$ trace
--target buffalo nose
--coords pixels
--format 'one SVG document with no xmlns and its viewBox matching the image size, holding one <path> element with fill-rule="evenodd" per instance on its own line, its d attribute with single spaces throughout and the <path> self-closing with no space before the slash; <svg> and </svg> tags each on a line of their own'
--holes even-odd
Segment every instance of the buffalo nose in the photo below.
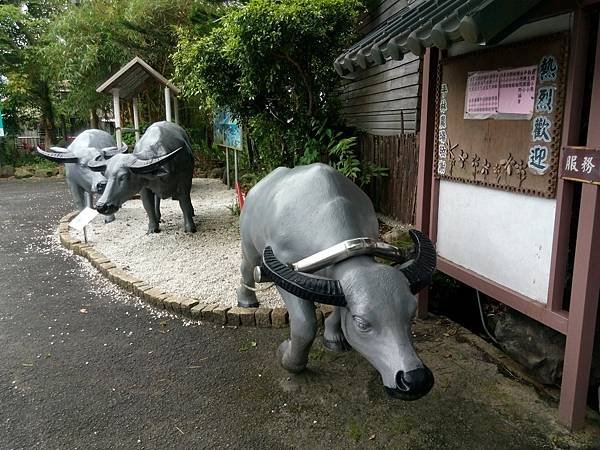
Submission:
<svg viewBox="0 0 600 450">
<path fill-rule="evenodd" d="M 106 204 L 102 203 L 97 203 L 96 206 L 96 210 L 101 214 L 107 213 L 108 207 Z"/>
<path fill-rule="evenodd" d="M 417 400 L 429 392 L 433 386 L 434 382 L 434 378 L 430 369 L 426 367 L 422 367 L 407 372 L 399 371 L 396 375 L 396 382 L 397 386 L 395 389 L 386 387 L 388 394 L 393 397 L 405 400 Z"/>
</svg>

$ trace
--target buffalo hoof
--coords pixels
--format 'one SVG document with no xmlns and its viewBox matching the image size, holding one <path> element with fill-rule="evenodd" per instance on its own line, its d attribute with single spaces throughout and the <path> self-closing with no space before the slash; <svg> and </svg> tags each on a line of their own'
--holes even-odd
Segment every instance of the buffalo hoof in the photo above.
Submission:
<svg viewBox="0 0 600 450">
<path fill-rule="evenodd" d="M 160 232 L 158 225 L 156 226 L 149 226 L 148 229 L 147 234 L 158 233 Z"/>
<path fill-rule="evenodd" d="M 293 362 L 290 353 L 290 347 L 291 343 L 290 339 L 285 340 L 287 341 L 282 342 L 278 348 L 277 353 L 277 357 L 282 367 L 288 371 L 294 373 L 299 373 L 303 371 L 306 367 L 306 362 L 300 364 Z"/>
<path fill-rule="evenodd" d="M 190 225 L 192 226 L 187 226 L 187 225 L 184 227 L 184 231 L 187 233 L 196 233 L 197 229 L 195 225 L 195 224 Z"/>
<path fill-rule="evenodd" d="M 342 333 L 340 333 L 332 339 L 327 339 L 324 334 L 322 342 L 323 346 L 327 349 L 334 352 L 346 352 L 351 350 L 352 348 Z"/>
<path fill-rule="evenodd" d="M 113 222 L 115 219 L 115 218 L 114 214 L 110 214 L 112 215 L 108 215 L 104 216 L 104 222 L 105 224 Z"/>
<path fill-rule="evenodd" d="M 243 287 L 239 287 L 237 291 L 237 303 L 239 307 L 244 307 L 248 308 L 253 307 L 258 307 L 259 303 L 254 292 L 250 291 Z"/>
</svg>

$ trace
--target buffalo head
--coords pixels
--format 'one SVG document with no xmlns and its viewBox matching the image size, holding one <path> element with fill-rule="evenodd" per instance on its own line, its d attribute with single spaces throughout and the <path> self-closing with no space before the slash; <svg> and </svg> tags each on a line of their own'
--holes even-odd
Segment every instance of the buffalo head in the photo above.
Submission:
<svg viewBox="0 0 600 450">
<path fill-rule="evenodd" d="M 88 167 L 95 172 L 102 172 L 107 179 L 101 187 L 102 195 L 97 201 L 96 208 L 101 214 L 112 214 L 118 210 L 124 202 L 140 191 L 148 180 L 155 180 L 168 174 L 164 166 L 168 162 L 175 157 L 182 148 L 182 147 L 166 155 L 146 160 L 138 159 L 134 154 L 119 154 L 107 160 L 100 156 L 95 160 L 88 162 Z"/>
<path fill-rule="evenodd" d="M 416 400 L 430 391 L 434 382 L 433 374 L 418 357 L 412 343 L 411 322 L 415 315 L 417 304 L 415 294 L 431 283 L 436 264 L 436 252 L 432 243 L 423 233 L 411 229 L 410 234 L 414 244 L 413 259 L 401 265 L 391 266 L 375 262 L 372 257 L 366 256 L 353 257 L 337 263 L 326 271 L 333 278 L 323 278 L 295 271 L 277 259 L 269 246 L 265 249 L 260 270 L 255 272 L 256 281 L 270 280 L 285 290 L 304 300 L 340 306 L 341 325 L 345 339 L 375 367 L 380 374 L 387 392 L 393 397 L 405 400 Z"/>
<path fill-rule="evenodd" d="M 95 158 L 109 159 L 118 154 L 126 152 L 128 148 L 126 144 L 120 147 L 113 146 L 97 149 L 92 147 L 80 148 L 75 152 L 66 148 L 58 147 L 51 147 L 52 152 L 48 152 L 36 147 L 37 153 L 45 158 L 58 163 L 69 164 L 76 164 L 78 169 L 71 176 L 77 177 L 82 179 L 83 183 L 88 186 L 92 193 L 101 193 L 106 181 L 102 174 L 91 171 L 87 165 L 89 161 Z"/>
</svg>

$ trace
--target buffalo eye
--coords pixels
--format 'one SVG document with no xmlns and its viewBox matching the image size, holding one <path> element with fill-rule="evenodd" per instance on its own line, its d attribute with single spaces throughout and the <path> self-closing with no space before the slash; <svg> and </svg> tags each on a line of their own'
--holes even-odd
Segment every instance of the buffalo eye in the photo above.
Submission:
<svg viewBox="0 0 600 450">
<path fill-rule="evenodd" d="M 121 182 L 123 182 L 127 180 L 128 178 L 128 174 L 124 173 L 126 174 L 123 174 L 118 177 L 118 181 Z"/>
<path fill-rule="evenodd" d="M 370 330 L 371 328 L 371 324 L 366 320 L 365 319 L 358 316 L 353 316 L 353 320 L 355 325 L 358 329 L 358 330 L 362 332 L 366 332 Z"/>
</svg>

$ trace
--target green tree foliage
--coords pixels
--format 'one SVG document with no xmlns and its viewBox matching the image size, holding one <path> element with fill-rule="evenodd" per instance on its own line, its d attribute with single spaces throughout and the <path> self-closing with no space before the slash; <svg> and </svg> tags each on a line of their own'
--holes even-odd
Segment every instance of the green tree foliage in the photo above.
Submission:
<svg viewBox="0 0 600 450">
<path fill-rule="evenodd" d="M 51 81 L 41 61 L 42 49 L 45 36 L 45 30 L 55 15 L 64 10 L 65 1 L 57 0 L 6 0 L 0 4 L 0 76 L 0 96 L 3 100 L 3 113 L 5 117 L 5 125 L 9 133 L 16 133 L 19 122 L 33 127 L 41 121 L 48 143 L 54 136 L 54 113 L 51 96 Z"/>
<path fill-rule="evenodd" d="M 352 43 L 361 7 L 359 0 L 251 0 L 247 4 L 231 6 L 212 30 L 180 29 L 177 51 L 174 55 L 176 81 L 186 96 L 203 96 L 207 108 L 226 105 L 244 124 L 258 144 L 264 169 L 268 170 L 281 163 L 291 165 L 304 151 L 303 144 L 311 130 L 313 119 L 335 123 L 336 119 L 338 77 L 332 66 L 334 58 Z"/>
<path fill-rule="evenodd" d="M 57 81 L 64 80 L 66 88 L 58 103 L 65 113 L 88 117 L 90 111 L 107 104 L 110 100 L 107 96 L 96 93 L 96 88 L 121 66 L 135 56 L 139 56 L 168 78 L 172 70 L 170 55 L 177 42 L 176 28 L 188 25 L 191 16 L 195 16 L 203 3 L 192 0 L 154 0 L 150 2 L 143 0 L 84 0 L 77 6 L 72 6 L 52 24 L 49 30 L 48 44 L 45 50 L 45 61 Z"/>
</svg>

